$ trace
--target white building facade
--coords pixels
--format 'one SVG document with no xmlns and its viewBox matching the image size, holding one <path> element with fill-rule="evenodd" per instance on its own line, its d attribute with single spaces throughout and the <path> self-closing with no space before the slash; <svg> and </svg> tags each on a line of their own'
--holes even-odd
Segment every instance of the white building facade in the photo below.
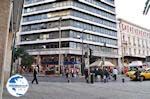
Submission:
<svg viewBox="0 0 150 99">
<path fill-rule="evenodd" d="M 120 57 L 124 57 L 124 62 L 128 64 L 132 62 L 133 61 L 143 61 L 144 63 L 146 56 L 150 56 L 150 30 L 137 25 L 122 19 L 118 19 L 118 26 L 119 30 L 118 28 L 119 45 L 119 55 Z"/>
<path fill-rule="evenodd" d="M 47 66 L 52 67 L 58 67 L 57 70 L 59 69 L 58 64 L 58 54 L 61 54 L 61 65 L 81 65 L 81 57 L 87 50 L 89 48 L 93 50 L 92 56 L 96 59 L 103 57 L 106 57 L 106 59 L 117 65 L 118 53 L 118 47 L 117 28 L 115 8 L 114 0 L 25 0 L 24 10 L 22 17 L 21 31 L 19 34 L 20 39 L 19 46 L 27 50 L 31 55 L 41 57 L 38 58 L 39 62 L 43 67 Z M 61 47 L 59 50 L 59 43 Z M 61 31 L 61 36 L 59 35 Z"/>
</svg>

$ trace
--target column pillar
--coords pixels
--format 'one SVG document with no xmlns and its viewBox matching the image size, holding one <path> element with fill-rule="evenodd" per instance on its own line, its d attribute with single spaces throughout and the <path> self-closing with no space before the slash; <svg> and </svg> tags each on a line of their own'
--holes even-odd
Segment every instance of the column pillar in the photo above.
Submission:
<svg viewBox="0 0 150 99">
<path fill-rule="evenodd" d="M 6 82 L 8 78 L 10 73 L 11 59 L 11 46 L 9 46 L 13 43 L 11 43 L 12 39 L 12 33 L 9 32 L 10 20 L 11 4 L 10 0 L 1 0 L 0 7 L 1 7 L 0 10 L 0 17 L 1 15 L 0 20 L 1 24 L 0 25 L 0 99 L 2 99 L 2 94 L 3 90 L 4 82 Z"/>
</svg>

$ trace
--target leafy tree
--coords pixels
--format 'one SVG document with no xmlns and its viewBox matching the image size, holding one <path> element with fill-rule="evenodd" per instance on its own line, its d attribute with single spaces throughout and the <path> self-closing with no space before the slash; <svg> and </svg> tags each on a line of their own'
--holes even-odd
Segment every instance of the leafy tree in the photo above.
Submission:
<svg viewBox="0 0 150 99">
<path fill-rule="evenodd" d="M 12 51 L 14 51 L 14 58 L 13 59 L 14 61 L 20 57 L 22 60 L 21 61 L 21 65 L 26 67 L 30 67 L 32 64 L 34 60 L 33 56 L 29 55 L 23 48 L 16 48 Z"/>
<path fill-rule="evenodd" d="M 25 53 L 23 57 L 22 58 L 21 65 L 28 67 L 30 67 L 32 64 L 34 60 L 33 56 L 30 55 L 26 53 L 26 55 Z"/>
</svg>

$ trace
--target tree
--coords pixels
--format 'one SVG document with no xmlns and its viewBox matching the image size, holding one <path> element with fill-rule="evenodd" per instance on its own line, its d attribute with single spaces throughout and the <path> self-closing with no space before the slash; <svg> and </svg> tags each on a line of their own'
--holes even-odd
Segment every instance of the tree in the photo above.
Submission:
<svg viewBox="0 0 150 99">
<path fill-rule="evenodd" d="M 147 0 L 145 4 L 145 5 L 143 13 L 144 14 L 146 15 L 148 12 L 150 8 L 150 0 Z"/>
<path fill-rule="evenodd" d="M 30 67 L 33 63 L 34 59 L 33 56 L 32 56 L 27 53 L 23 55 L 25 56 L 22 57 L 21 65 L 25 66 L 26 67 Z"/>
<path fill-rule="evenodd" d="M 34 60 L 33 56 L 29 55 L 23 48 L 16 48 L 12 51 L 14 51 L 14 56 L 13 61 L 14 61 L 20 57 L 22 60 L 21 61 L 21 65 L 26 67 L 30 67 L 32 64 Z"/>
</svg>

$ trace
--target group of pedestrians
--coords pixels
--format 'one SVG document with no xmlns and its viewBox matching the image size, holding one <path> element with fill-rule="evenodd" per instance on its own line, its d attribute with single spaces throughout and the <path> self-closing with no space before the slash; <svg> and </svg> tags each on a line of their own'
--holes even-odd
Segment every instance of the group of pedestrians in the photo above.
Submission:
<svg viewBox="0 0 150 99">
<path fill-rule="evenodd" d="M 107 82 L 110 81 L 108 80 L 112 78 L 116 81 L 117 80 L 118 70 L 115 68 L 111 69 L 106 67 L 102 68 L 98 68 L 94 69 L 95 70 L 90 72 L 94 73 L 95 77 L 95 81 L 98 81 L 99 80 L 103 82 Z"/>
<path fill-rule="evenodd" d="M 76 78 L 79 74 L 79 69 L 75 68 L 65 68 L 65 75 L 68 81 L 69 82 L 70 82 L 70 78 Z"/>
<path fill-rule="evenodd" d="M 116 68 L 111 69 L 106 67 L 102 68 L 96 68 L 93 70 L 85 69 L 84 71 L 85 79 L 88 84 L 89 80 L 89 77 L 92 77 L 88 74 L 92 74 L 95 78 L 95 81 L 98 81 L 99 80 L 105 83 L 109 81 L 109 79 L 113 78 L 116 82 L 117 79 L 118 71 Z M 66 68 L 65 71 L 65 75 L 67 79 L 68 82 L 70 82 L 71 78 L 75 78 L 79 75 L 79 71 L 77 68 L 76 70 L 72 68 L 73 69 Z M 33 84 L 35 80 L 36 84 L 38 84 L 38 82 L 37 75 L 39 71 L 39 67 L 37 66 L 33 68 L 33 77 L 32 84 Z"/>
</svg>

